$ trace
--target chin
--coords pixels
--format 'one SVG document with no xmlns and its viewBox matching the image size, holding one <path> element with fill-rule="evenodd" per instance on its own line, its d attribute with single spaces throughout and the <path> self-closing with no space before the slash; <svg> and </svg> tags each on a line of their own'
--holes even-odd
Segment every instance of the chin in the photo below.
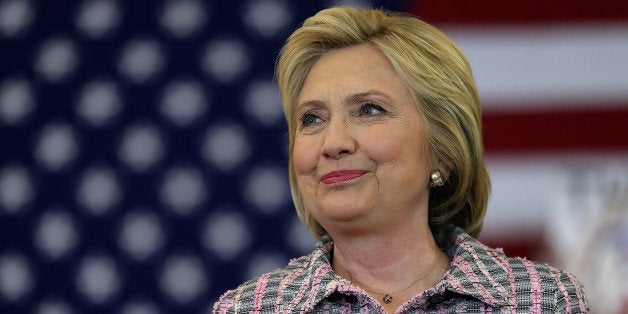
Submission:
<svg viewBox="0 0 628 314">
<path fill-rule="evenodd" d="M 358 219 L 367 216 L 371 211 L 371 207 L 366 205 L 365 200 L 358 200 L 344 199 L 333 202 L 327 202 L 319 203 L 317 207 L 316 213 L 312 212 L 312 215 L 319 221 L 335 221 L 346 222 Z"/>
</svg>

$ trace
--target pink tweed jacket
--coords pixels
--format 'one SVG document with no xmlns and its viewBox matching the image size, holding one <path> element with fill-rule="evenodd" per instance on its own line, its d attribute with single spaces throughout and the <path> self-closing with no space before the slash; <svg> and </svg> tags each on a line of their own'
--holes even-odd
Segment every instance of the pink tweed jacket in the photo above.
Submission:
<svg viewBox="0 0 628 314">
<path fill-rule="evenodd" d="M 509 258 L 500 250 L 487 247 L 456 227 L 448 227 L 438 245 L 452 258 L 451 267 L 434 287 L 417 295 L 402 306 L 397 313 L 583 313 L 589 310 L 583 287 L 573 275 L 550 266 L 520 258 Z M 322 239 L 311 254 L 291 261 L 285 268 L 276 270 L 249 281 L 232 290 L 228 291 L 214 304 L 213 313 L 385 313 L 382 307 L 363 290 L 335 274 L 331 266 L 329 257 L 332 246 L 328 239 Z"/>
</svg>

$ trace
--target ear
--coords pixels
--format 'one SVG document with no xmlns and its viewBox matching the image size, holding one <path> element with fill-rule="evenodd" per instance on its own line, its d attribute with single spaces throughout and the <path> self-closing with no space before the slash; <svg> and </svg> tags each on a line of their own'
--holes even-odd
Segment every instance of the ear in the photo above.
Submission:
<svg viewBox="0 0 628 314">
<path fill-rule="evenodd" d="M 438 169 L 442 172 L 445 179 L 445 182 L 447 182 L 451 173 L 451 169 L 450 167 L 445 165 L 441 163 L 439 163 Z"/>
</svg>

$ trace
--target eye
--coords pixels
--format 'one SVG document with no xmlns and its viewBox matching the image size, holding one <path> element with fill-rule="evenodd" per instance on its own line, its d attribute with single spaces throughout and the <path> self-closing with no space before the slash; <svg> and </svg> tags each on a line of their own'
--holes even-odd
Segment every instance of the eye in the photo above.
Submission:
<svg viewBox="0 0 628 314">
<path fill-rule="evenodd" d="M 363 105 L 360 109 L 360 115 L 376 115 L 385 112 L 385 111 L 381 106 L 374 104 L 371 103 Z"/>
<path fill-rule="evenodd" d="M 300 117 L 299 120 L 301 121 L 302 127 L 310 126 L 311 125 L 321 122 L 322 120 L 321 118 L 311 113 L 306 113 Z"/>
</svg>

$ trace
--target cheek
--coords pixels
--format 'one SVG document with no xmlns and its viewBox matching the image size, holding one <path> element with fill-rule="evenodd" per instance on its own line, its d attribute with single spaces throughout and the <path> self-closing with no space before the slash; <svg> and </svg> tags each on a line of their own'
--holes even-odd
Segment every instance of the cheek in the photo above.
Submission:
<svg viewBox="0 0 628 314">
<path fill-rule="evenodd" d="M 425 158 L 424 143 L 422 141 L 422 134 L 419 132 L 407 132 L 406 130 L 388 129 L 387 132 L 382 131 L 374 132 L 368 145 L 364 145 L 364 149 L 372 160 L 381 165 L 388 165 L 397 168 L 404 168 L 411 171 L 416 171 L 416 168 L 425 168 Z"/>
<path fill-rule="evenodd" d="M 381 169 L 384 170 L 389 171 L 400 167 L 407 159 L 407 149 L 401 146 L 396 143 L 392 143 L 384 141 L 376 144 L 370 145 L 364 149 L 368 158 L 381 167 L 386 167 Z"/>
<path fill-rule="evenodd" d="M 293 159 L 296 172 L 297 176 L 308 174 L 312 173 L 315 169 L 317 164 L 317 156 L 316 149 L 313 147 L 316 145 L 311 145 L 302 139 L 296 138 L 293 150 Z"/>
<path fill-rule="evenodd" d="M 394 129 L 388 128 L 382 128 L 378 129 L 370 130 L 362 142 L 362 147 L 371 159 L 379 163 L 398 162 L 404 155 L 408 154 L 412 139 L 408 138 L 405 134 Z"/>
<path fill-rule="evenodd" d="M 309 144 L 302 141 L 296 140 L 293 150 L 293 160 L 296 176 L 297 186 L 306 208 L 310 208 L 313 206 L 309 202 L 314 199 L 314 192 L 315 188 L 314 177 L 318 160 L 316 152 L 312 145 L 307 145 Z"/>
</svg>

